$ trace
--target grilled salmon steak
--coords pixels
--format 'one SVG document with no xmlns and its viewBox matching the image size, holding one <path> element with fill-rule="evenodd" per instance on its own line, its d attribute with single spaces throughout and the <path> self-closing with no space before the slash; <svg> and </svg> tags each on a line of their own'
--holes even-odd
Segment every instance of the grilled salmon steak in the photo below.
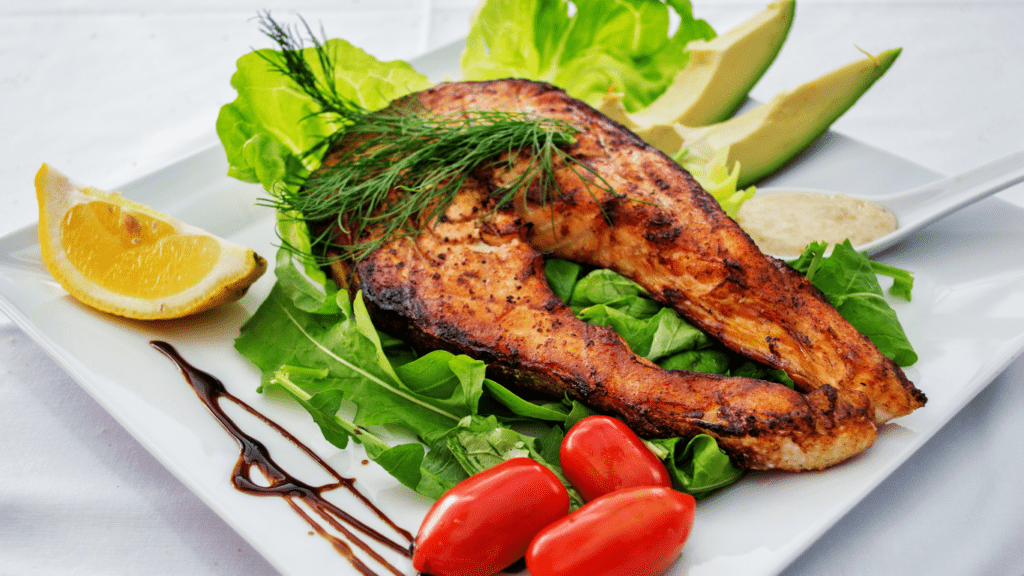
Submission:
<svg viewBox="0 0 1024 576">
<path fill-rule="evenodd" d="M 509 205 L 494 211 L 493 191 L 513 180 L 526 161 L 484 167 L 473 173 L 443 216 L 428 224 L 422 234 L 390 241 L 358 262 L 333 267 L 339 284 L 358 286 L 380 327 L 408 337 L 415 345 L 467 354 L 488 362 L 489 376 L 534 391 L 579 399 L 596 409 L 618 415 L 641 435 L 653 437 L 712 435 L 737 464 L 749 468 L 820 469 L 845 460 L 872 445 L 878 424 L 920 408 L 926 400 L 897 366 L 848 323 L 806 279 L 779 260 L 766 256 L 679 165 L 594 109 L 547 84 L 521 80 L 483 82 L 442 84 L 412 96 L 434 113 L 457 114 L 473 110 L 519 111 L 565 120 L 580 129 L 567 153 L 611 187 L 597 187 L 571 165 L 555 165 L 559 194 L 540 202 L 535 186 Z M 633 354 L 611 328 L 591 326 L 577 319 L 548 287 L 543 271 L 544 254 L 607 268 L 637 282 L 653 297 L 739 354 L 787 371 L 799 390 L 760 380 L 667 370 Z M 336 150 L 325 159 L 326 168 L 339 156 Z"/>
</svg>

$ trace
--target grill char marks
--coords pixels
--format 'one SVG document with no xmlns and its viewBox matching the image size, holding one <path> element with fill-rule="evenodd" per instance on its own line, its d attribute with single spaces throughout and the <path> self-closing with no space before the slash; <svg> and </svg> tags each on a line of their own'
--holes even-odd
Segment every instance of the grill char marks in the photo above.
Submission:
<svg viewBox="0 0 1024 576">
<path fill-rule="evenodd" d="M 751 468 L 820 469 L 844 460 L 870 446 L 876 436 L 876 422 L 913 409 L 916 389 L 858 333 L 850 327 L 804 278 L 776 260 L 764 256 L 683 169 L 621 127 L 548 85 L 518 80 L 445 84 L 416 95 L 429 109 L 447 114 L 482 108 L 531 112 L 565 119 L 583 128 L 569 153 L 604 179 L 628 201 L 581 181 L 577 173 L 562 165 L 556 173 L 562 195 L 546 207 L 536 204 L 536 189 L 507 208 L 494 212 L 487 193 L 515 175 L 483 168 L 471 177 L 443 218 L 430 224 L 423 234 L 390 242 L 351 268 L 335 267 L 335 275 L 352 274 L 380 328 L 408 337 L 417 346 L 468 354 L 489 363 L 489 377 L 556 397 L 567 394 L 600 410 L 619 415 L 641 434 L 649 437 L 711 434 L 739 464 Z M 609 268 L 637 281 L 652 295 L 741 354 L 787 370 L 804 393 L 765 381 L 665 370 L 633 354 L 613 330 L 584 324 L 551 292 L 544 277 L 542 253 Z"/>
<path fill-rule="evenodd" d="M 450 114 L 469 109 L 521 110 L 566 120 L 583 129 L 570 151 L 575 159 L 593 170 L 619 194 L 627 194 L 631 201 L 615 200 L 611 225 L 602 210 L 614 197 L 602 189 L 582 183 L 576 172 L 564 166 L 556 176 L 560 189 L 571 191 L 573 203 L 555 202 L 552 209 L 528 204 L 519 214 L 531 226 L 526 240 L 538 250 L 570 260 L 609 268 L 641 284 L 656 299 L 674 307 L 683 316 L 741 354 L 786 371 L 805 393 L 823 386 L 868 394 L 877 423 L 908 414 L 927 401 L 899 368 L 844 319 L 809 281 L 779 260 L 763 255 L 752 241 L 685 170 L 611 120 L 551 86 L 519 80 L 441 85 L 418 95 L 429 109 Z M 483 176 L 493 185 L 500 185 L 514 175 L 495 172 Z"/>
<path fill-rule="evenodd" d="M 582 323 L 551 291 L 544 277 L 542 255 L 523 240 L 521 226 L 507 226 L 514 231 L 482 241 L 475 234 L 461 237 L 446 232 L 451 220 L 416 238 L 394 241 L 359 263 L 356 269 L 365 299 L 380 328 L 409 337 L 416 347 L 465 353 L 487 362 L 489 377 L 556 398 L 566 394 L 597 409 L 619 415 L 640 434 L 649 437 L 692 436 L 701 433 L 712 434 L 739 464 L 751 468 L 813 469 L 831 465 L 869 446 L 876 435 L 869 407 L 862 395 L 852 403 L 827 388 L 806 396 L 770 382 L 665 370 L 633 354 L 613 330 Z M 491 221 L 519 222 L 516 215 L 505 212 L 491 216 Z"/>
</svg>

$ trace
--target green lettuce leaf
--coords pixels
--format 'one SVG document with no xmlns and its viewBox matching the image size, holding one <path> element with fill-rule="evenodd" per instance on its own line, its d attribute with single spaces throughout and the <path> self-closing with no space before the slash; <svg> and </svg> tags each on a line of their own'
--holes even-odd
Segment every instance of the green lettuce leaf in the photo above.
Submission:
<svg viewBox="0 0 1024 576">
<path fill-rule="evenodd" d="M 824 256 L 828 247 L 826 243 L 816 242 L 809 245 L 801 256 L 789 263 L 793 268 L 802 273 L 823 293 L 844 318 L 860 332 L 869 338 L 882 353 L 900 366 L 909 366 L 915 363 L 918 357 L 904 331 L 893 308 L 887 302 L 876 275 L 876 270 L 883 270 L 896 278 L 897 293 L 909 298 L 909 291 L 913 281 L 908 272 L 889 266 L 878 266 L 865 255 L 855 250 L 848 239 L 842 243 L 834 245 L 831 255 Z"/>
<path fill-rule="evenodd" d="M 594 106 L 610 91 L 623 93 L 623 103 L 629 112 L 645 107 L 665 91 L 677 73 L 685 67 L 689 59 L 685 46 L 690 40 L 715 38 L 714 30 L 705 21 L 694 18 L 689 0 L 486 0 L 474 14 L 461 62 L 463 77 L 466 81 L 518 77 L 549 82 L 562 88 L 572 95 Z M 675 32 L 670 30 L 672 18 L 680 20 Z"/>
<path fill-rule="evenodd" d="M 578 314 L 579 318 L 591 324 L 601 326 L 610 326 L 625 339 L 631 350 L 638 355 L 655 361 L 682 351 L 710 346 L 711 342 L 708 336 L 680 318 L 676 312 L 668 308 L 662 308 L 653 316 L 646 318 L 639 318 L 606 305 L 596 305 L 581 310 Z"/>
<path fill-rule="evenodd" d="M 221 107 L 216 126 L 229 163 L 228 175 L 244 181 L 259 183 L 273 196 L 280 196 L 287 190 L 295 190 L 320 163 L 320 156 L 312 153 L 325 139 L 344 127 L 335 117 L 323 113 L 318 104 L 276 67 L 283 64 L 282 52 L 266 49 L 249 53 L 239 59 L 231 83 L 237 92 L 236 100 Z M 339 94 L 369 110 L 381 109 L 395 98 L 429 87 L 432 83 L 403 61 L 381 62 L 341 38 L 323 42 L 323 47 L 337 65 L 331 72 Z M 337 290 L 310 258 L 298 256 L 311 254 L 309 232 L 300 214 L 280 213 L 278 217 L 278 233 L 282 246 L 277 255 L 275 272 L 286 294 L 301 310 L 332 312 L 331 300 Z M 325 72 L 314 46 L 300 51 L 314 73 L 323 76 Z"/>
<path fill-rule="evenodd" d="M 570 509 L 575 509 L 583 505 L 583 498 L 565 477 L 561 469 L 559 458 L 560 445 L 564 436 L 560 427 L 554 427 L 541 437 L 526 435 L 501 425 L 494 417 L 471 417 L 465 419 L 447 436 L 446 445 L 456 461 L 460 463 L 467 474 L 472 475 L 514 458 L 530 458 L 549 468 L 566 488 L 570 496 Z"/>
<path fill-rule="evenodd" d="M 299 368 L 295 377 L 290 369 L 283 368 L 276 372 L 271 380 L 272 384 L 285 390 L 293 399 L 307 410 L 327 440 L 340 448 L 345 448 L 350 439 L 363 445 L 369 458 L 377 463 L 403 484 L 422 494 L 435 499 L 467 476 L 463 469 L 442 442 L 435 443 L 435 448 L 428 452 L 422 443 L 412 442 L 391 446 L 364 428 L 337 415 L 342 406 L 343 394 L 338 390 L 328 389 L 312 395 L 296 383 L 304 372 L 308 374 L 308 370 Z"/>
<path fill-rule="evenodd" d="M 365 313 L 348 305 L 346 291 L 339 291 L 339 313 L 332 315 L 308 313 L 294 306 L 277 285 L 253 316 L 243 326 L 234 346 L 266 374 L 274 374 L 283 364 L 327 371 L 328 376 L 318 383 L 318 388 L 328 387 L 339 392 L 358 407 L 354 420 L 357 425 L 399 425 L 415 434 L 429 444 L 444 435 L 464 417 L 475 413 L 479 392 L 472 387 L 482 388 L 482 375 L 465 373 L 447 378 L 443 387 L 435 388 L 434 383 L 411 379 L 407 382 L 395 377 L 395 370 L 385 364 L 373 340 L 362 333 L 355 317 L 356 312 Z M 466 371 L 466 367 L 441 354 L 423 358 L 421 364 L 408 370 L 437 370 L 438 363 L 447 365 L 452 371 Z"/>
<path fill-rule="evenodd" d="M 713 196 L 729 217 L 735 218 L 741 205 L 756 194 L 756 186 L 751 186 L 741 190 L 738 186 L 741 167 L 739 161 L 735 162 L 730 166 L 728 162 L 729 146 L 716 150 L 708 159 L 693 153 L 688 149 L 684 149 L 672 157 L 691 174 L 706 191 Z"/>
<path fill-rule="evenodd" d="M 744 469 L 734 465 L 726 454 L 720 450 L 714 438 L 705 434 L 700 434 L 689 440 L 675 438 L 647 441 L 647 444 L 666 466 L 675 488 L 698 497 L 704 496 L 715 490 L 736 482 L 744 473 Z"/>
<path fill-rule="evenodd" d="M 782 370 L 772 370 L 728 351 L 720 344 L 681 318 L 676 311 L 651 300 L 640 285 L 608 269 L 595 269 L 581 276 L 578 267 L 569 266 L 558 259 L 552 258 L 545 262 L 546 276 L 561 285 L 560 291 L 571 295 L 567 303 L 576 316 L 590 324 L 610 327 L 620 335 L 634 353 L 654 361 L 666 369 L 678 369 L 765 379 L 793 387 L 793 382 Z"/>
<path fill-rule="evenodd" d="M 231 83 L 237 92 L 236 100 L 222 107 L 217 122 L 217 131 L 229 161 L 229 175 L 244 181 L 261 183 L 272 194 L 278 185 L 299 186 L 309 172 L 319 166 L 320 158 L 306 154 L 343 126 L 336 118 L 322 114 L 319 105 L 275 67 L 284 64 L 281 52 L 265 49 L 248 53 L 239 59 Z M 342 39 L 330 39 L 323 44 L 334 62 L 345 63 L 333 69 L 334 79 L 340 96 L 347 98 L 368 110 L 379 110 L 396 98 L 429 87 L 431 83 L 404 61 L 381 62 Z M 315 74 L 325 74 L 314 47 L 301 51 Z"/>
<path fill-rule="evenodd" d="M 721 349 L 708 349 L 704 350 L 686 350 L 667 357 L 656 362 L 665 370 L 683 370 L 697 372 L 723 374 L 729 374 L 730 362 L 730 355 Z"/>
</svg>

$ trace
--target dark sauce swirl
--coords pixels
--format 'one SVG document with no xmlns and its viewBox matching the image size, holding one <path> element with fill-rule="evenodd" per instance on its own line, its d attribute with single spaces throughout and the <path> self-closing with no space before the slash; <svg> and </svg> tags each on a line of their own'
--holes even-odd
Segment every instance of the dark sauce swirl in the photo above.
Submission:
<svg viewBox="0 0 1024 576">
<path fill-rule="evenodd" d="M 354 545 L 390 573 L 400 576 L 404 573 L 386 560 L 367 540 L 411 558 L 410 546 L 414 539 L 410 532 L 399 527 L 354 487 L 354 479 L 343 477 L 310 449 L 286 430 L 227 391 L 220 380 L 186 362 L 172 345 L 161 341 L 153 341 L 149 343 L 174 362 L 200 399 L 224 428 L 239 443 L 240 455 L 232 473 L 232 482 L 236 489 L 250 495 L 264 497 L 274 496 L 283 498 L 299 516 L 305 520 L 315 532 L 325 539 L 364 576 L 377 575 L 366 563 L 355 555 Z M 262 442 L 241 430 L 220 406 L 219 399 L 230 401 L 264 422 L 305 453 L 334 478 L 335 482 L 318 486 L 312 486 L 292 476 L 275 462 Z M 407 542 L 399 543 L 372 528 L 324 498 L 322 494 L 338 488 L 346 489 Z M 343 537 L 332 534 L 299 505 L 300 501 Z M 254 466 L 270 481 L 268 487 L 254 482 L 251 475 Z"/>
</svg>

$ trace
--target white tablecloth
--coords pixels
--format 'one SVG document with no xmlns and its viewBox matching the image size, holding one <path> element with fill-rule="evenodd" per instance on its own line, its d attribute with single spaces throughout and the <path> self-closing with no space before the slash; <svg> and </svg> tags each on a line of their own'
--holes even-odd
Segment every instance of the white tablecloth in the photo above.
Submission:
<svg viewBox="0 0 1024 576">
<path fill-rule="evenodd" d="M 474 0 L 292 0 L 258 4 L 237 0 L 158 2 L 143 0 L 38 0 L 23 2 L 0 2 L 0 236 L 37 220 L 32 178 L 44 161 L 82 181 L 108 189 L 147 173 L 215 141 L 214 123 L 219 107 L 235 98 L 229 81 L 236 59 L 253 47 L 269 46 L 252 19 L 258 9 L 270 8 L 281 17 L 300 15 L 384 59 L 411 58 L 465 34 Z M 171 475 L 5 315 L 0 317 L 0 575 L 86 574 L 274 574 L 273 567 Z M 901 46 L 905 50 L 894 67 L 833 129 L 942 173 L 951 174 L 1024 147 L 1024 115 L 1020 112 L 1024 83 L 1024 3 L 976 1 L 799 0 L 796 19 L 784 50 L 752 95 L 763 99 L 859 57 L 858 47 L 870 52 Z M 938 434 L 784 572 L 788 575 L 1001 574 L 1019 576 L 1024 572 L 1024 428 L 1024 361 L 1017 360 Z M 757 1 L 694 0 L 696 13 L 722 32 L 764 6 Z M 1024 206 L 1024 187 L 1018 186 L 1001 196 Z M 994 250 L 1022 250 L 1022 246 L 992 246 Z"/>
</svg>

